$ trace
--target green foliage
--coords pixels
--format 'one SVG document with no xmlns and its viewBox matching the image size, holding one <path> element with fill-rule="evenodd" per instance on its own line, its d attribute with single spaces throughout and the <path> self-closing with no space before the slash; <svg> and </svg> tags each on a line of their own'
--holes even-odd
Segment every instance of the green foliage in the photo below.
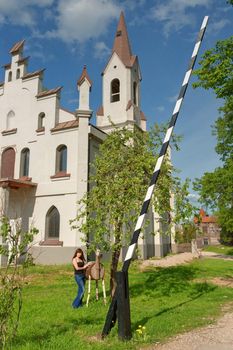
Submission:
<svg viewBox="0 0 233 350">
<path fill-rule="evenodd" d="M 131 235 L 151 177 L 156 160 L 154 144 L 158 148 L 161 143 L 161 130 L 156 126 L 153 130 L 153 135 L 157 134 L 157 139 L 136 129 L 132 131 L 125 129 L 116 129 L 109 135 L 101 146 L 99 155 L 96 156 L 90 181 L 91 187 L 87 197 L 81 200 L 79 204 L 83 204 L 82 210 L 73 224 L 77 223 L 81 231 L 85 233 L 90 243 L 90 249 L 96 249 L 98 247 L 104 250 L 119 250 Z M 171 167 L 167 160 L 162 168 L 158 185 L 156 189 L 156 196 L 154 203 L 157 211 L 163 213 L 170 210 Z M 111 240 L 113 231 L 115 240 Z"/>
<path fill-rule="evenodd" d="M 18 333 L 14 339 L 12 346 L 13 350 L 38 350 L 53 349 L 62 350 L 66 349 L 73 350 L 79 349 L 96 350 L 106 349 L 111 350 L 134 350 L 148 346 L 153 347 L 155 342 L 163 342 L 176 335 L 201 326 L 212 324 L 220 314 L 222 305 L 233 301 L 233 288 L 219 287 L 210 283 L 213 277 L 233 279 L 233 265 L 231 261 L 227 261 L 212 259 L 202 259 L 186 265 L 167 268 L 152 268 L 144 272 L 140 271 L 140 262 L 133 262 L 129 274 L 131 306 L 131 321 L 133 337 L 131 341 L 123 342 L 117 339 L 117 323 L 105 340 L 100 340 L 100 335 L 103 328 L 108 308 L 103 305 L 102 293 L 98 302 L 95 301 L 93 284 L 89 308 L 84 307 L 78 310 L 71 309 L 71 304 L 76 292 L 76 287 L 71 266 L 35 266 L 27 270 L 26 278 L 28 282 L 24 289 L 24 297 L 27 301 L 23 306 Z M 140 325 L 146 328 L 146 338 L 136 336 Z M 105 279 L 109 278 L 109 272 Z"/>
<path fill-rule="evenodd" d="M 150 182 L 163 140 L 167 125 L 161 125 L 155 124 L 148 134 L 136 128 L 130 131 L 126 128 L 116 129 L 108 135 L 101 146 L 92 166 L 89 188 L 90 189 L 86 196 L 78 203 L 78 214 L 76 219 L 71 221 L 72 227 L 78 228 L 84 235 L 84 241 L 88 241 L 89 245 L 89 250 L 93 251 L 98 248 L 104 251 L 111 251 L 112 255 L 112 280 L 114 280 L 114 274 L 117 269 L 121 246 L 127 246 L 132 234 L 148 187 Z M 166 226 L 169 232 L 172 223 L 172 219 L 180 221 L 183 218 L 191 211 L 191 206 L 187 207 L 187 203 L 186 199 L 188 183 L 181 185 L 179 179 L 173 175 L 174 171 L 167 155 L 160 172 L 152 202 L 155 211 L 160 215 L 160 219 Z M 171 211 L 171 193 L 175 193 L 177 205 L 173 216 L 169 215 Z M 177 150 L 180 137 L 172 136 L 172 146 Z"/>
<path fill-rule="evenodd" d="M 183 224 L 181 229 L 179 231 L 177 228 L 175 235 L 175 242 L 180 243 L 191 243 L 192 240 L 196 238 L 197 232 L 197 228 L 194 223 L 190 223 L 192 222 Z"/>
<path fill-rule="evenodd" d="M 223 99 L 223 106 L 219 109 L 220 115 L 213 128 L 213 133 L 217 139 L 217 144 L 215 149 L 223 163 L 221 167 L 216 168 L 213 172 L 205 172 L 201 179 L 195 179 L 194 188 L 199 192 L 201 203 L 215 211 L 222 229 L 221 234 L 222 241 L 233 244 L 233 153 L 233 36 L 217 42 L 214 48 L 205 52 L 200 62 L 201 68 L 194 72 L 198 76 L 198 80 L 193 87 L 202 87 L 206 89 L 212 89 L 215 93 L 217 98 Z M 232 5 L 232 1 L 227 1 Z"/>
<path fill-rule="evenodd" d="M 233 256 L 233 248 L 230 246 L 222 245 L 212 246 L 211 245 L 204 247 L 203 251 L 217 252 L 215 253 L 226 255 Z"/>
<path fill-rule="evenodd" d="M 26 267 L 28 263 L 26 256 L 25 260 L 25 264 L 22 268 L 19 266 L 19 262 L 22 257 L 27 254 L 27 250 L 30 244 L 33 240 L 34 235 L 38 232 L 34 227 L 28 232 L 22 232 L 20 223 L 16 223 L 16 226 L 14 230 L 11 229 L 10 223 L 8 217 L 2 217 L 1 219 L 0 234 L 4 243 L 0 245 L 0 254 L 7 258 L 7 264 L 6 268 L 2 268 L 0 275 L 0 346 L 4 349 L 8 343 L 9 345 L 16 334 L 19 322 L 19 319 L 22 307 L 22 292 L 24 271 L 23 267 Z"/>
</svg>

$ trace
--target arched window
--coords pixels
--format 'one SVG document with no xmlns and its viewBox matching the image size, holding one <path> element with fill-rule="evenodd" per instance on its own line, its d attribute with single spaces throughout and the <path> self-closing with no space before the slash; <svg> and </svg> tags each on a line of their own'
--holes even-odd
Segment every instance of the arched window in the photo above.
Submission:
<svg viewBox="0 0 233 350">
<path fill-rule="evenodd" d="M 38 129 L 44 129 L 45 125 L 45 113 L 41 112 L 38 117 Z"/>
<path fill-rule="evenodd" d="M 67 147 L 65 145 L 61 145 L 57 147 L 56 154 L 56 173 L 61 172 L 66 172 L 67 170 Z"/>
<path fill-rule="evenodd" d="M 111 102 L 115 102 L 120 101 L 120 83 L 119 79 L 114 79 L 113 81 L 112 79 L 111 86 Z"/>
<path fill-rule="evenodd" d="M 1 161 L 1 178 L 14 178 L 15 157 L 15 150 L 12 148 L 8 148 L 3 151 Z"/>
<path fill-rule="evenodd" d="M 12 81 L 12 71 L 9 71 L 8 76 L 8 82 Z"/>
<path fill-rule="evenodd" d="M 137 94 L 137 84 L 135 81 L 133 84 L 133 102 L 136 106 L 138 101 Z"/>
<path fill-rule="evenodd" d="M 6 126 L 6 130 L 10 130 L 14 128 L 15 126 L 15 115 L 14 111 L 11 110 L 7 115 Z"/>
<path fill-rule="evenodd" d="M 16 79 L 19 79 L 20 77 L 20 69 L 18 68 L 16 72 Z"/>
<path fill-rule="evenodd" d="M 60 227 L 60 216 L 59 212 L 55 206 L 52 206 L 48 211 L 46 215 L 45 233 L 46 239 L 59 239 Z"/>
<path fill-rule="evenodd" d="M 27 176 L 29 176 L 29 164 L 30 152 L 28 148 L 24 148 L 21 152 L 21 156 L 20 169 L 20 177 Z"/>
</svg>

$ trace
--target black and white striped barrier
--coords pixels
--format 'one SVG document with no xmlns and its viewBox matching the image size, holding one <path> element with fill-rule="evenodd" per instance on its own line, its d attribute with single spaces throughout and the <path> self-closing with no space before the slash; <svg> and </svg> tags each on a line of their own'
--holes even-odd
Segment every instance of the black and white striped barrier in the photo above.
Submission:
<svg viewBox="0 0 233 350">
<path fill-rule="evenodd" d="M 169 144 L 178 116 L 193 69 L 197 56 L 200 47 L 207 25 L 208 20 L 208 16 L 205 16 L 202 23 L 197 39 L 182 85 L 179 95 L 176 102 L 170 122 L 163 143 L 161 150 L 154 169 L 153 175 L 144 200 L 140 214 L 138 218 L 131 242 L 127 251 L 122 269 L 123 272 L 127 272 L 133 257 L 134 253 L 138 240 L 145 217 L 152 197 L 153 191 L 160 173 L 161 167 Z M 117 317 L 116 313 L 117 309 L 117 293 L 115 293 L 110 306 L 106 319 L 102 335 L 103 338 L 109 333 L 111 329 L 114 325 Z"/>
</svg>

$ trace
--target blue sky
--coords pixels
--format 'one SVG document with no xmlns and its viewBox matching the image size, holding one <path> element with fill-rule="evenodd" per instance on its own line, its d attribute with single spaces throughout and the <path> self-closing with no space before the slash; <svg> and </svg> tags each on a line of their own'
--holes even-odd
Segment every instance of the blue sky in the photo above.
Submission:
<svg viewBox="0 0 233 350">
<path fill-rule="evenodd" d="M 232 32 L 233 7 L 227 4 L 225 0 L 87 0 L 0 0 L 0 65 L 7 64 L 11 60 L 8 52 L 15 42 L 26 39 L 24 56 L 30 55 L 29 72 L 46 67 L 44 83 L 47 88 L 63 85 L 61 105 L 70 110 L 75 110 L 78 105 L 78 96 L 76 88 L 76 82 L 80 75 L 85 63 L 93 83 L 91 98 L 91 107 L 95 112 L 101 104 L 102 94 L 101 73 L 110 54 L 113 42 L 120 11 L 124 11 L 130 40 L 133 53 L 138 55 L 142 73 L 141 92 L 141 107 L 148 119 L 148 126 L 152 125 L 155 121 L 160 122 L 170 119 L 178 92 L 185 73 L 202 20 L 205 15 L 209 15 L 209 24 L 198 56 L 198 60 L 206 49 L 213 47 L 216 41 L 231 36 Z M 181 171 L 180 176 L 193 179 L 200 176 L 206 171 L 210 171 L 219 165 L 218 157 L 214 151 L 215 139 L 211 134 L 211 126 L 218 115 L 218 108 L 222 101 L 216 101 L 215 97 L 211 91 L 207 92 L 201 89 L 194 90 L 190 84 L 180 113 L 175 132 L 184 136 L 181 145 L 181 151 L 173 154 L 173 162 Z M 0 81 L 3 81 L 3 68 L 0 75 Z M 95 123 L 95 117 L 91 122 Z M 191 81 L 195 80 L 194 76 Z"/>
</svg>

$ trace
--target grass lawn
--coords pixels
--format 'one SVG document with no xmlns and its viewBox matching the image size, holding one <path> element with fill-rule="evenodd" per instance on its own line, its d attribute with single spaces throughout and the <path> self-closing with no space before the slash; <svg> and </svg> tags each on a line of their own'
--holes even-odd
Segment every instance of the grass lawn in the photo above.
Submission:
<svg viewBox="0 0 233 350">
<path fill-rule="evenodd" d="M 233 256 L 233 247 L 231 246 L 227 246 L 223 245 L 211 246 L 212 245 L 208 246 L 203 249 L 204 251 L 208 251 L 218 253 L 220 254 Z"/>
<path fill-rule="evenodd" d="M 220 313 L 221 308 L 224 304 L 233 300 L 233 288 L 219 287 L 211 283 L 211 278 L 218 277 L 233 278 L 233 262 L 213 259 L 199 259 L 188 265 L 165 268 L 151 268 L 144 272 L 139 272 L 138 266 L 139 262 L 134 262 L 130 268 L 129 278 L 131 302 L 131 317 L 133 337 L 129 342 L 119 341 L 117 335 L 117 324 L 112 330 L 109 336 L 104 340 L 99 339 L 103 326 L 108 308 L 103 305 L 102 294 L 98 303 L 94 299 L 95 288 L 92 284 L 92 292 L 90 306 L 75 310 L 70 307 L 76 292 L 76 287 L 71 266 L 54 266 L 50 267 L 36 266 L 29 269 L 27 279 L 28 283 L 23 291 L 24 301 L 22 315 L 18 334 L 14 341 L 13 349 L 24 349 L 33 350 L 40 349 L 72 350 L 139 349 L 145 345 L 164 340 L 178 333 L 187 331 L 193 328 L 211 323 Z M 145 327 L 144 335 L 140 336 L 136 331 L 140 325 Z M 108 285 L 108 274 L 106 280 Z"/>
</svg>

